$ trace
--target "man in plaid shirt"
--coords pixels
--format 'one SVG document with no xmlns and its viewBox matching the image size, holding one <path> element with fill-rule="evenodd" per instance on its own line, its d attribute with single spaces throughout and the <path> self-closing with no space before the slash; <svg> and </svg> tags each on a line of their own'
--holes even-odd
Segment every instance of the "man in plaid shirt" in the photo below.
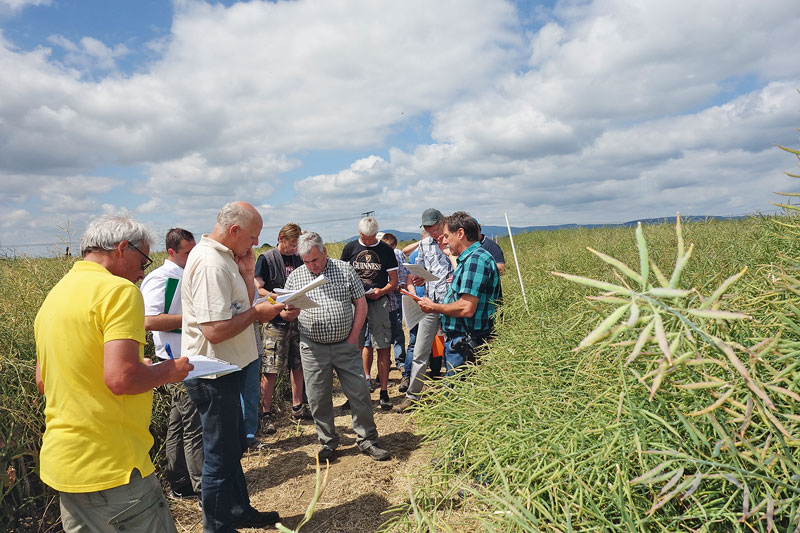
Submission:
<svg viewBox="0 0 800 533">
<path fill-rule="evenodd" d="M 327 283 L 308 292 L 307 296 L 320 306 L 302 310 L 297 318 L 300 337 L 300 354 L 310 409 L 322 447 L 318 453 L 319 461 L 332 460 L 340 440 L 335 428 L 332 397 L 333 374 L 335 370 L 343 391 L 350 403 L 353 427 L 359 449 L 374 460 L 386 460 L 390 458 L 389 452 L 379 447 L 377 430 L 374 421 L 368 381 L 364 379 L 360 349 L 358 345 L 359 335 L 367 313 L 367 306 L 362 282 L 351 265 L 343 261 L 329 258 L 321 237 L 317 233 L 309 232 L 298 237 L 297 251 L 303 260 L 304 265 L 293 270 L 286 282 L 285 289 L 298 290 L 320 275 L 326 276 Z"/>
<path fill-rule="evenodd" d="M 457 256 L 457 266 L 443 303 L 435 303 L 428 298 L 423 298 L 419 303 L 422 310 L 427 313 L 437 312 L 441 314 L 442 330 L 446 337 L 445 354 L 448 376 L 455 374 L 465 363 L 474 361 L 474 350 L 488 341 L 493 329 L 496 306 L 500 296 L 500 277 L 495 261 L 489 252 L 482 248 L 479 241 L 480 233 L 475 219 L 465 212 L 461 211 L 446 217 L 442 236 L 446 241 L 452 255 Z"/>
</svg>

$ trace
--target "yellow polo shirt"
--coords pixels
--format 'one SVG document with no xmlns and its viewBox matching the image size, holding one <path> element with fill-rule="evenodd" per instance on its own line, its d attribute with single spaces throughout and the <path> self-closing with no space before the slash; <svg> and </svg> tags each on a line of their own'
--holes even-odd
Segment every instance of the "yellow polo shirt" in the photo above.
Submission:
<svg viewBox="0 0 800 533">
<path fill-rule="evenodd" d="M 37 355 L 43 381 L 46 400 L 45 413 L 46 425 L 40 456 L 40 478 L 57 491 L 81 493 L 108 489 L 129 483 L 132 468 L 138 469 L 143 477 L 155 471 L 148 453 L 153 443 L 149 428 L 152 406 L 152 391 L 134 395 L 114 395 L 105 384 L 103 376 L 104 343 L 114 340 L 131 339 L 140 343 L 140 361 L 145 341 L 143 300 L 140 291 L 128 280 L 114 275 L 97 263 L 80 260 L 50 291 L 37 315 L 34 327 Z"/>
</svg>

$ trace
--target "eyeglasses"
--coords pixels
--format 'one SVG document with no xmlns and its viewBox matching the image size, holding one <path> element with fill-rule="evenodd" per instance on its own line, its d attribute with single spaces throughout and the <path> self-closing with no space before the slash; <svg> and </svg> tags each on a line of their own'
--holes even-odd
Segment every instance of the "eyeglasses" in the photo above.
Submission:
<svg viewBox="0 0 800 533">
<path fill-rule="evenodd" d="M 146 259 L 146 262 L 141 265 L 142 270 L 146 270 L 153 262 L 153 261 L 148 255 L 144 254 L 141 250 L 131 243 L 129 241 L 129 246 L 135 250 L 140 254 Z"/>
</svg>

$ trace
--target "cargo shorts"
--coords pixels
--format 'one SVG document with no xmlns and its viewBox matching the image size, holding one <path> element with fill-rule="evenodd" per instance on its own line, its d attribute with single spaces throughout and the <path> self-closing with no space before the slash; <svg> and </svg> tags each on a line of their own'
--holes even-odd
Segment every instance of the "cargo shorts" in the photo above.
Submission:
<svg viewBox="0 0 800 533">
<path fill-rule="evenodd" d="M 276 326 L 271 323 L 264 324 L 261 329 L 262 335 L 263 352 L 261 370 L 261 374 L 275 374 L 282 370 L 293 369 L 302 369 L 299 348 L 299 332 L 296 320 L 284 326 Z"/>
</svg>

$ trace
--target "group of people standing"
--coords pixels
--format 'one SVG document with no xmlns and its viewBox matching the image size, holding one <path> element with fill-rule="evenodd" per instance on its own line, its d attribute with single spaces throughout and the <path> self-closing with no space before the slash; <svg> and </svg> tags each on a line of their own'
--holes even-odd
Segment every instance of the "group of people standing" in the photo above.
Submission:
<svg viewBox="0 0 800 533">
<path fill-rule="evenodd" d="M 428 236 L 420 242 L 417 261 L 438 278 L 429 284 L 402 271 L 403 254 L 377 238 L 377 221 L 368 217 L 359 222 L 359 239 L 345 245 L 341 259 L 330 258 L 321 236 L 288 223 L 279 233 L 277 246 L 256 260 L 253 250 L 262 229 L 261 214 L 247 202 L 232 202 L 221 208 L 213 231 L 196 242 L 192 233 L 177 227 L 166 234 L 167 259 L 136 288 L 149 264 L 153 237 L 139 221 L 117 216 L 98 217 L 89 225 L 80 245 L 83 258 L 49 293 L 36 318 L 37 385 L 46 398 L 46 425 L 41 454 L 41 479 L 59 492 L 65 531 L 176 531 L 148 453 L 153 441 L 149 431 L 153 387 L 169 383 L 172 399 L 167 441 L 167 479 L 175 496 L 199 494 L 205 531 L 233 531 L 240 527 L 267 527 L 279 521 L 278 514 L 252 508 L 240 461 L 244 451 L 255 442 L 256 429 L 273 434 L 272 398 L 277 372 L 289 368 L 292 391 L 292 417 L 313 419 L 321 446 L 316 456 L 321 460 L 334 460 L 340 440 L 334 424 L 333 375 L 335 370 L 350 409 L 359 450 L 374 460 L 388 460 L 391 454 L 379 444 L 370 395 L 373 347 L 376 351 L 381 408 L 406 411 L 418 397 L 433 338 L 440 329 L 444 332 L 446 371 L 451 376 L 473 358 L 474 350 L 490 338 L 500 290 L 498 265 L 481 245 L 478 222 L 462 211 L 445 218 L 437 209 L 426 209 L 421 222 Z M 405 399 L 394 407 L 388 395 L 391 343 L 403 344 L 398 288 L 425 289 L 417 305 L 426 313 L 418 328 Z M 302 310 L 276 303 L 279 289 L 298 290 L 322 274 L 327 282 L 307 294 L 318 306 Z M 192 378 L 188 354 L 205 356 L 237 366 L 240 371 Z M 153 364 L 142 356 L 146 330 L 152 331 L 160 363 Z M 259 390 L 262 415 L 258 419 Z"/>
</svg>

